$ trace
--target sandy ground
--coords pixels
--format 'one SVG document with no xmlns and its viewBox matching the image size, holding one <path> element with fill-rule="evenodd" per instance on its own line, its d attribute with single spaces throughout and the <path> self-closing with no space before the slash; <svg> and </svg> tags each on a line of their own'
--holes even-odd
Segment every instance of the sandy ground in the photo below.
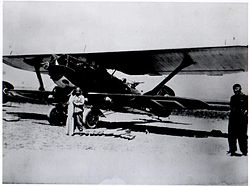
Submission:
<svg viewBox="0 0 250 186">
<path fill-rule="evenodd" d="M 169 185 L 173 184 L 177 185 L 184 184 L 196 185 L 200 184 L 211 185 L 231 184 L 238 185 L 247 185 L 248 175 L 247 171 L 248 158 L 243 156 L 241 157 L 232 157 L 225 154 L 228 149 L 227 139 L 225 135 L 227 131 L 227 120 L 215 119 L 206 119 L 183 116 L 172 116 L 165 118 L 161 122 L 146 116 L 116 113 L 114 114 L 108 114 L 107 118 L 102 118 L 104 124 L 107 128 L 112 127 L 124 127 L 132 130 L 132 134 L 136 135 L 135 139 L 129 141 L 125 139 L 108 136 L 69 136 L 65 135 L 64 127 L 50 126 L 45 118 L 50 106 L 44 105 L 20 104 L 13 103 L 3 106 L 3 118 L 12 115 L 20 117 L 20 121 L 14 122 L 3 121 L 3 183 L 70 183 L 93 184 L 162 184 Z M 214 135 L 213 130 L 219 132 Z"/>
</svg>

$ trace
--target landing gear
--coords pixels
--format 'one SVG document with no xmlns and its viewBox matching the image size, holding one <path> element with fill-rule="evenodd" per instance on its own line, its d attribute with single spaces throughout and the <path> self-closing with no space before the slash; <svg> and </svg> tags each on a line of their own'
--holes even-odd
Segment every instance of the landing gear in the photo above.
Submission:
<svg viewBox="0 0 250 186">
<path fill-rule="evenodd" d="M 172 110 L 173 109 L 166 108 L 168 107 L 161 105 L 163 104 L 156 102 L 158 101 L 153 101 L 150 103 L 150 107 L 148 108 L 150 112 L 154 114 L 155 116 L 162 117 L 167 117 L 171 114 Z"/>
<path fill-rule="evenodd" d="M 164 117 L 168 117 L 171 114 L 172 110 L 172 109 L 160 105 L 160 106 L 156 104 L 152 104 L 154 105 L 153 110 L 154 113 L 155 111 L 156 115 Z M 175 94 L 174 90 L 169 87 L 165 85 L 164 85 L 161 89 L 157 94 L 157 95 L 162 96 L 175 96 Z"/>
<path fill-rule="evenodd" d="M 8 97 L 9 93 L 8 95 L 8 90 L 13 90 L 14 88 L 14 87 L 11 83 L 4 81 L 3 80 L 2 89 L 2 95 L 3 93 L 2 98 L 3 103 L 5 103 L 9 101 Z"/>
<path fill-rule="evenodd" d="M 48 120 L 51 125 L 58 126 L 65 126 L 66 124 L 67 115 L 66 115 L 64 110 L 65 110 L 64 106 L 61 104 L 57 104 L 56 106 L 51 109 L 48 116 Z"/>
<path fill-rule="evenodd" d="M 90 128 L 92 129 L 97 127 L 99 120 L 99 113 L 97 113 L 101 111 L 91 108 L 93 109 L 89 108 L 86 108 L 85 112 L 84 110 L 83 123 L 84 123 L 86 128 Z"/>
<path fill-rule="evenodd" d="M 61 104 L 57 104 L 56 106 L 51 109 L 48 116 L 48 120 L 51 125 L 58 126 L 65 126 L 66 124 L 67 117 L 66 112 L 67 109 Z M 100 115 L 103 115 L 99 109 L 96 109 L 92 107 L 93 108 L 85 108 L 85 110 L 83 114 L 83 119 L 84 127 L 92 129 L 97 127 L 98 126 L 99 118 Z"/>
<path fill-rule="evenodd" d="M 166 96 L 175 96 L 175 94 L 174 90 L 169 87 L 165 85 L 164 85 L 161 90 L 157 93 L 157 95 Z"/>
</svg>

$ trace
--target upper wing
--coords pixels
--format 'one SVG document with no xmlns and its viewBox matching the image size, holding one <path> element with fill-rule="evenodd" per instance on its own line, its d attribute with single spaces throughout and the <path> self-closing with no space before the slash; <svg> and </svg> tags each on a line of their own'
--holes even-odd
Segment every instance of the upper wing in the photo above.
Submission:
<svg viewBox="0 0 250 186">
<path fill-rule="evenodd" d="M 230 73 L 247 71 L 248 59 L 248 46 L 230 46 L 228 47 L 219 47 L 197 48 L 171 49 L 154 50 L 110 52 L 90 53 L 67 54 L 79 60 L 89 63 L 95 62 L 95 63 L 108 69 L 115 69 L 131 75 L 140 75 L 144 74 L 157 75 L 169 74 L 171 72 L 182 62 L 184 55 L 188 54 L 196 64 L 190 66 L 182 70 L 180 73 L 185 74 L 196 74 L 219 75 L 226 73 Z M 17 68 L 34 71 L 34 65 L 38 65 L 43 66 L 40 63 L 51 60 L 52 55 L 27 55 L 7 56 L 3 56 L 4 63 Z M 40 72 L 46 72 L 43 68 Z M 56 54 L 59 56 L 64 54 Z"/>
<path fill-rule="evenodd" d="M 35 71 L 35 66 L 37 65 L 41 67 L 42 67 L 42 64 L 47 61 L 50 61 L 52 57 L 52 55 L 11 55 L 9 56 L 3 56 L 3 62 L 8 65 L 16 68 L 25 70 L 30 71 Z M 43 73 L 47 73 L 47 70 L 46 70 L 42 68 L 39 70 Z"/>
</svg>

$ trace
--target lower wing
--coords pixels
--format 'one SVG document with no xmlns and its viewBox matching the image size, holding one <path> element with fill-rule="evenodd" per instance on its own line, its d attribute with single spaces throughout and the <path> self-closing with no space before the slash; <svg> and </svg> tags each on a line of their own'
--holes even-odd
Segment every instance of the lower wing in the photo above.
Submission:
<svg viewBox="0 0 250 186">
<path fill-rule="evenodd" d="M 26 102 L 30 103 L 47 104 L 49 101 L 49 95 L 53 94 L 51 93 L 53 92 L 47 91 L 29 90 L 24 90 L 20 89 L 19 91 L 18 89 L 12 90 L 8 89 L 4 89 L 3 92 L 3 103 L 9 102 Z"/>
<path fill-rule="evenodd" d="M 157 96 L 147 95 L 125 94 L 117 94 L 103 93 L 99 93 L 89 92 L 87 98 L 88 96 L 88 103 L 102 109 L 110 109 L 116 111 L 123 111 L 124 108 L 131 108 L 147 112 L 159 116 L 169 116 L 169 115 L 173 109 L 208 109 L 209 105 L 201 100 L 186 98 L 171 96 Z"/>
</svg>

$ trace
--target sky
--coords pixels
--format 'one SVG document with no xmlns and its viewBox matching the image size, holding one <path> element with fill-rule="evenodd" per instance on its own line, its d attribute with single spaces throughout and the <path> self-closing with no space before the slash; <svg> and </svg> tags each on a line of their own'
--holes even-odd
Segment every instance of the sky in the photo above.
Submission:
<svg viewBox="0 0 250 186">
<path fill-rule="evenodd" d="M 247 45 L 247 3 L 196 3 L 144 2 L 57 2 L 16 2 L 3 2 L 3 54 L 9 54 L 12 50 L 12 54 L 75 52 L 111 51 L 118 50 L 135 50 L 165 48 L 178 48 L 208 46 L 241 45 Z"/>
<path fill-rule="evenodd" d="M 138 50 L 199 47 L 241 45 L 248 45 L 248 7 L 247 3 L 189 3 L 149 2 L 62 2 L 40 2 L 36 1 L 30 2 L 14 2 L 3 2 L 3 54 L 43 54 L 88 52 L 111 51 Z M 236 75 L 219 77 L 211 80 L 211 77 L 179 76 L 173 79 L 170 83 L 181 95 L 185 95 L 193 97 L 212 97 L 214 93 L 208 94 L 205 88 L 200 89 L 196 95 L 193 90 L 195 81 L 199 88 L 206 82 L 211 82 L 211 88 L 222 91 L 214 94 L 219 96 L 218 99 L 227 99 L 231 92 L 231 84 L 235 81 L 242 83 L 247 87 L 247 74 L 240 75 Z M 39 87 L 34 73 L 14 69 L 5 65 L 3 67 L 3 79 L 11 81 L 15 86 L 34 87 Z M 45 87 L 50 89 L 53 85 L 49 77 L 45 77 Z M 190 82 L 193 86 L 187 86 Z"/>
</svg>

